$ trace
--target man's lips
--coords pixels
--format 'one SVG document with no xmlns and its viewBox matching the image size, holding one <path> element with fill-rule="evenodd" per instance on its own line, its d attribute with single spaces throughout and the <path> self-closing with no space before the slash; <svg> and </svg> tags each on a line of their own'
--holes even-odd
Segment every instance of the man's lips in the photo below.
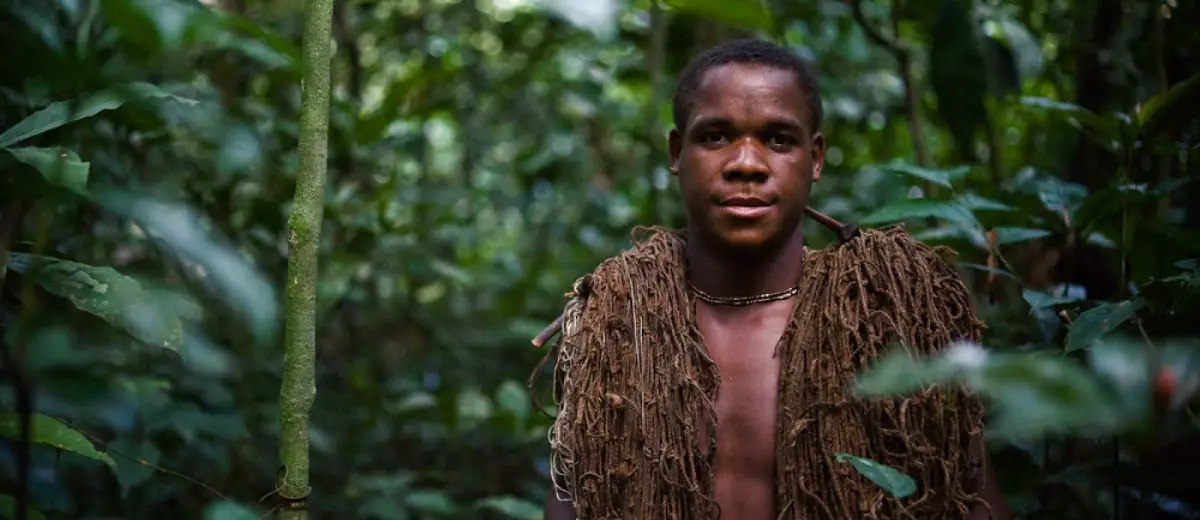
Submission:
<svg viewBox="0 0 1200 520">
<path fill-rule="evenodd" d="M 770 203 L 763 199 L 755 197 L 741 196 L 726 197 L 720 201 L 720 205 L 725 206 L 758 207 L 763 207 L 771 205 Z"/>
<path fill-rule="evenodd" d="M 727 198 L 720 200 L 720 207 L 724 213 L 735 218 L 746 219 L 753 219 L 761 217 L 769 211 L 772 204 L 762 199 L 754 197 L 736 196 Z"/>
</svg>

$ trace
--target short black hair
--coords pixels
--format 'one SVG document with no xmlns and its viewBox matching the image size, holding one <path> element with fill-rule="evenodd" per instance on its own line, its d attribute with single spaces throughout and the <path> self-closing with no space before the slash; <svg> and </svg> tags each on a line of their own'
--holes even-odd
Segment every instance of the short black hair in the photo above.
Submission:
<svg viewBox="0 0 1200 520">
<path fill-rule="evenodd" d="M 719 66 L 732 63 L 743 64 L 756 64 L 793 72 L 797 82 L 806 97 L 812 132 L 818 132 L 823 115 L 822 103 L 815 73 L 807 63 L 786 48 L 770 42 L 758 39 L 738 39 L 711 48 L 696 57 L 684 68 L 679 77 L 673 98 L 672 110 L 674 126 L 682 131 L 693 106 L 692 97 L 708 71 Z"/>
</svg>

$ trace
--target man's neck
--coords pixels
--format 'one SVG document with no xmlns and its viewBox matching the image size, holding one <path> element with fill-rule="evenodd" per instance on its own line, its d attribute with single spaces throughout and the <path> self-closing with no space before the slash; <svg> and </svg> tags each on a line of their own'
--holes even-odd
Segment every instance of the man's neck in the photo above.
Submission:
<svg viewBox="0 0 1200 520">
<path fill-rule="evenodd" d="M 717 296 L 726 297 L 753 296 L 784 291 L 794 286 L 800 277 L 804 255 L 803 229 L 799 225 L 794 234 L 778 246 L 752 254 L 713 247 L 690 234 L 686 248 L 689 276 L 689 282 L 704 292 Z"/>
</svg>

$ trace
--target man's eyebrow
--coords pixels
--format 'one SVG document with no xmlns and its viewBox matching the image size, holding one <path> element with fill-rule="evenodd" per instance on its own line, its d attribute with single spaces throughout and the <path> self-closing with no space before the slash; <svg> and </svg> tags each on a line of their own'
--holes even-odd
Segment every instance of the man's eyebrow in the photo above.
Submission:
<svg viewBox="0 0 1200 520">
<path fill-rule="evenodd" d="M 768 119 L 763 128 L 776 131 L 780 130 L 787 131 L 801 132 L 808 128 L 802 120 L 789 116 L 778 116 Z M 731 126 L 731 122 L 727 118 L 716 116 L 697 116 L 689 127 L 693 129 L 698 128 L 725 127 Z"/>
<path fill-rule="evenodd" d="M 715 116 L 698 116 L 693 121 L 691 127 L 694 128 L 698 128 L 720 126 L 730 126 L 730 121 L 726 118 Z"/>
<path fill-rule="evenodd" d="M 774 130 L 802 131 L 807 127 L 802 120 L 791 117 L 785 116 L 779 117 L 771 118 L 765 127 Z"/>
</svg>

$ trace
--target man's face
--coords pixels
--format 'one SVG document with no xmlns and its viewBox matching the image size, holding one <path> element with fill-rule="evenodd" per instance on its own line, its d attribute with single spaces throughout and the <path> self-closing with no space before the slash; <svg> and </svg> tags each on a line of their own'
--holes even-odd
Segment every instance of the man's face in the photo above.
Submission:
<svg viewBox="0 0 1200 520">
<path fill-rule="evenodd" d="M 712 245 L 750 251 L 781 244 L 796 232 L 808 201 L 811 184 L 819 175 L 824 156 L 824 139 L 811 128 L 805 95 L 791 71 L 760 65 L 732 63 L 709 69 L 693 96 L 693 107 L 683 128 L 672 130 L 670 137 L 671 171 L 678 176 L 691 228 Z"/>
</svg>

